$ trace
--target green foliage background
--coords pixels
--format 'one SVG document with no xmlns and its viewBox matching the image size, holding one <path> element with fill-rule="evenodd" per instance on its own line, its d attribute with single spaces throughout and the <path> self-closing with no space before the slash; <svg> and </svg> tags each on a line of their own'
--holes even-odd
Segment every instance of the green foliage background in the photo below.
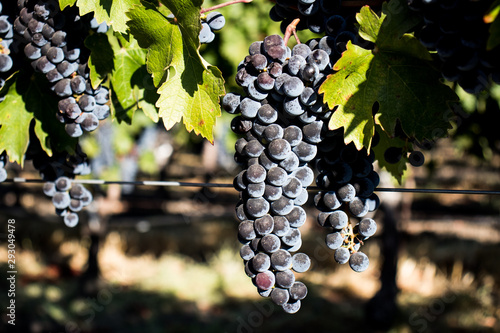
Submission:
<svg viewBox="0 0 500 333">
<path fill-rule="evenodd" d="M 258 0 L 247 4 L 237 4 L 216 10 L 223 14 L 226 20 L 226 26 L 217 33 L 213 43 L 200 45 L 200 54 L 211 64 L 219 68 L 223 76 L 226 91 L 243 92 L 235 81 L 236 68 L 248 53 L 248 48 L 252 42 L 259 40 L 270 34 L 281 34 L 279 23 L 263 18 L 268 16 L 269 10 L 273 7 L 271 2 Z M 121 157 L 126 156 L 133 151 L 135 138 L 147 126 L 157 126 L 141 112 L 131 112 L 135 99 L 132 95 L 130 102 L 117 111 L 118 120 L 125 120 L 120 122 L 116 121 L 112 122 L 113 132 L 113 144 L 117 157 L 117 164 Z M 205 139 L 193 132 L 187 132 L 183 124 L 177 124 L 168 132 L 173 138 L 176 149 L 187 151 L 195 151 L 200 149 L 202 144 Z M 214 130 L 215 142 L 222 145 L 229 151 L 233 150 L 236 137 L 232 132 L 228 130 L 232 116 L 224 112 L 216 120 L 216 125 Z M 97 133 L 88 133 L 82 141 L 85 150 L 90 157 L 96 156 L 100 151 L 99 144 L 95 137 Z M 132 45 L 128 45 L 123 39 L 119 39 L 126 48 L 126 55 L 118 52 L 114 62 L 116 67 L 130 68 L 131 64 L 121 66 L 120 61 L 130 61 L 132 52 L 142 52 Z M 141 171 L 150 174 L 158 171 L 153 159 L 143 158 L 139 166 Z M 106 176 L 116 180 L 120 178 L 118 164 L 106 171 Z M 221 2 L 211 0 L 204 2 L 202 8 L 208 8 Z M 145 64 L 137 61 L 134 70 L 145 69 Z M 309 39 L 315 35 L 304 31 L 304 38 Z M 143 151 L 140 156 L 151 156 L 151 151 Z M 115 52 L 119 49 L 115 42 L 111 42 Z M 131 71 L 121 71 L 125 75 L 131 76 Z M 146 115 L 153 115 L 153 110 Z M 127 89 L 134 90 L 133 86 Z M 123 104 L 124 99 L 120 98 Z"/>
</svg>

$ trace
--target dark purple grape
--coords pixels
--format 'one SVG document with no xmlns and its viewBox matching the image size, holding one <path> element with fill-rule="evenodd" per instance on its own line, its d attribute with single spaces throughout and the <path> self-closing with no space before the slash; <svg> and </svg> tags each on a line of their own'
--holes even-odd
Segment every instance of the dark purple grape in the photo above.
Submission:
<svg viewBox="0 0 500 333">
<path fill-rule="evenodd" d="M 83 112 L 79 117 L 78 116 L 75 120 L 76 123 L 80 124 L 81 128 L 86 131 L 89 132 L 93 131 L 98 128 L 99 122 L 99 121 L 96 116 L 92 113 Z"/>
<path fill-rule="evenodd" d="M 51 47 L 47 52 L 46 56 L 48 60 L 52 62 L 53 64 L 57 64 L 63 61 L 64 59 L 64 53 L 62 49 L 58 47 Z"/>
</svg>

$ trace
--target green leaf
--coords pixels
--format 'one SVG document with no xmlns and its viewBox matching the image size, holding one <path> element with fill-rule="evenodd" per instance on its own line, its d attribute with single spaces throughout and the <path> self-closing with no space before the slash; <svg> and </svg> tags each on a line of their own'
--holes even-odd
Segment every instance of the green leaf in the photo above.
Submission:
<svg viewBox="0 0 500 333">
<path fill-rule="evenodd" d="M 88 36 L 85 41 L 85 45 L 91 52 L 88 63 L 90 79 L 94 89 L 98 87 L 106 77 L 109 74 L 114 70 L 114 52 L 109 42 L 107 34 L 95 33 Z"/>
<path fill-rule="evenodd" d="M 148 72 L 152 75 L 155 86 L 159 86 L 165 75 L 165 71 L 171 63 L 180 61 L 182 55 L 176 50 L 182 50 L 182 41 L 173 39 L 174 31 L 179 29 L 174 25 L 161 13 L 152 4 L 144 3 L 144 7 L 136 7 L 127 13 L 130 20 L 128 24 L 131 32 L 138 42 L 140 47 L 148 50 L 147 57 L 147 66 Z"/>
<path fill-rule="evenodd" d="M 4 101 L 0 103 L 0 153 L 5 150 L 11 162 L 16 162 L 23 166 L 24 162 L 24 153 L 26 152 L 29 142 L 29 129 L 34 115 L 26 110 L 22 95 L 17 90 L 17 82 L 13 81 L 9 88 Z"/>
<path fill-rule="evenodd" d="M 487 23 L 491 23 L 499 16 L 500 12 L 500 0 L 495 0 L 491 5 L 484 17 L 484 22 Z"/>
<path fill-rule="evenodd" d="M 196 70 L 188 67 L 182 73 L 176 73 L 160 87 L 158 91 L 160 95 L 157 105 L 160 109 L 159 113 L 167 129 L 171 128 L 183 118 L 184 125 L 188 131 L 194 130 L 196 134 L 200 134 L 211 142 L 213 142 L 213 128 L 215 124 L 216 117 L 221 115 L 218 98 L 223 92 L 223 82 L 222 75 L 218 69 L 214 67 L 200 73 Z"/>
<path fill-rule="evenodd" d="M 114 60 L 114 69 L 110 77 L 110 82 L 113 89 L 114 97 L 113 101 L 115 112 L 115 117 L 120 121 L 131 123 L 134 113 L 139 108 L 145 108 L 148 115 L 153 120 L 157 122 L 158 118 L 157 112 L 154 104 L 157 98 L 152 103 L 152 108 L 155 110 L 152 112 L 150 107 L 151 103 L 145 100 L 145 86 L 150 90 L 155 90 L 154 86 L 150 83 L 148 84 L 150 77 L 145 69 L 146 57 L 146 51 L 139 46 L 136 40 L 130 37 L 130 41 L 119 35 L 117 36 L 112 36 L 110 40 L 113 51 L 115 55 Z"/>
<path fill-rule="evenodd" d="M 137 0 L 77 0 L 77 4 L 81 15 L 88 14 L 86 13 L 94 12 L 94 16 L 99 23 L 106 21 L 108 25 L 112 26 L 114 31 L 122 33 L 126 33 L 127 27 L 126 23 L 128 17 L 124 14 L 131 9 L 134 5 L 138 5 L 141 1 Z"/>
<path fill-rule="evenodd" d="M 487 42 L 487 50 L 491 50 L 500 45 L 500 0 L 498 0 L 493 3 L 488 12 L 484 17 L 484 21 L 491 24 L 489 31 L 490 35 Z"/>
<path fill-rule="evenodd" d="M 152 4 L 144 1 L 142 7 L 136 7 L 126 14 L 131 18 L 128 24 L 131 32 L 137 40 L 141 48 L 148 49 L 147 58 L 147 67 L 148 71 L 152 76 L 154 85 L 158 87 L 166 78 L 168 70 L 172 63 L 177 63 L 182 61 L 182 37 L 179 37 L 178 31 L 179 29 L 172 19 L 169 19 Z"/>
<path fill-rule="evenodd" d="M 431 61 L 432 59 L 427 49 L 412 34 L 406 33 L 422 22 L 422 18 L 408 8 L 406 0 L 392 0 L 388 3 L 384 3 L 382 8 L 383 16 L 381 17 L 382 23 L 380 30 L 375 42 L 377 47 L 384 50 L 406 54 L 408 56 Z"/>
<path fill-rule="evenodd" d="M 379 167 L 384 168 L 395 178 L 396 178 L 399 184 L 401 184 L 403 176 L 407 169 L 408 158 L 404 153 L 401 160 L 397 163 L 393 164 L 387 163 L 383 157 L 386 150 L 390 147 L 402 147 L 404 152 L 408 149 L 404 147 L 408 144 L 405 141 L 398 138 L 390 138 L 385 131 L 384 131 L 378 126 L 375 127 L 380 136 L 380 140 L 378 144 L 373 148 L 374 153 L 377 158 Z"/>
<path fill-rule="evenodd" d="M 2 92 L 8 89 L 5 99 L 0 105 L 0 151 L 6 150 L 11 160 L 23 165 L 24 157 L 30 138 L 29 131 L 32 121 L 34 122 L 34 132 L 39 141 L 42 149 L 51 157 L 54 150 L 73 152 L 77 143 L 77 139 L 69 137 L 65 130 L 64 125 L 59 122 L 56 117 L 58 99 L 46 84 L 46 78 L 41 74 L 32 75 L 21 71 L 7 80 Z"/>
<path fill-rule="evenodd" d="M 379 18 L 376 13 L 372 11 L 370 7 L 366 5 L 361 8 L 360 12 L 356 14 L 356 19 L 359 24 L 359 35 L 364 39 L 368 41 L 375 42 L 379 34 L 379 31 L 383 21 L 386 16 L 383 12 Z"/>
<path fill-rule="evenodd" d="M 198 50 L 200 44 L 199 41 L 199 33 L 201 29 L 200 10 L 204 0 L 160 0 L 173 14 L 177 20 L 177 24 L 181 31 L 183 40 L 188 45 L 196 50 Z"/>
<path fill-rule="evenodd" d="M 61 10 L 62 10 L 68 6 L 73 6 L 76 2 L 78 0 L 59 0 L 59 5 Z"/>
<path fill-rule="evenodd" d="M 378 95 L 377 86 L 371 91 L 362 91 L 361 85 L 366 82 L 369 76 L 369 70 L 374 56 L 371 51 L 361 48 L 348 42 L 347 50 L 335 65 L 335 70 L 339 71 L 328 78 L 320 88 L 319 93 L 324 93 L 324 99 L 331 108 L 338 106 L 330 119 L 329 128 L 333 130 L 344 126 L 344 139 L 346 144 L 353 142 L 359 150 L 365 145 L 369 149 L 372 136 L 373 136 L 375 123 L 372 115 L 373 95 Z M 368 99 L 366 95 L 370 96 Z"/>
<path fill-rule="evenodd" d="M 491 50 L 499 46 L 500 44 L 500 17 L 497 16 L 497 17 L 490 27 L 489 31 L 490 35 L 487 42 L 487 50 Z"/>
<path fill-rule="evenodd" d="M 158 100 L 159 96 L 154 86 L 151 76 L 148 74 L 145 65 L 138 70 L 136 72 L 138 78 L 142 78 L 138 85 L 142 89 L 143 93 L 142 97 L 139 101 L 139 107 L 144 113 L 148 118 L 157 123 L 159 120 L 158 110 L 155 104 Z"/>
<path fill-rule="evenodd" d="M 331 130 L 344 127 L 346 144 L 353 142 L 359 150 L 364 146 L 369 149 L 376 122 L 392 138 L 398 119 L 406 135 L 421 140 L 426 138 L 433 139 L 437 133 L 442 136 L 450 126 L 448 118 L 444 116 L 449 108 L 448 101 L 458 100 L 453 91 L 440 81 L 440 73 L 430 66 L 427 60 L 431 59 L 428 52 L 415 37 L 405 32 L 418 22 L 408 11 L 402 0 L 393 0 L 382 7 L 386 16 L 380 17 L 364 6 L 357 18 L 365 35 L 375 41 L 375 49 L 371 51 L 349 43 L 346 50 L 333 68 L 339 71 L 329 76 L 320 89 L 320 93 L 324 93 L 324 99 L 331 109 L 338 106 L 331 119 L 329 126 Z M 377 102 L 379 109 L 374 118 L 372 111 Z"/>
<path fill-rule="evenodd" d="M 148 49 L 147 62 L 148 71 L 152 74 L 154 84 L 159 87 L 158 92 L 160 96 L 156 105 L 159 109 L 159 115 L 162 119 L 166 128 L 169 129 L 183 119 L 186 129 L 213 141 L 213 127 L 216 119 L 221 113 L 219 103 L 219 96 L 224 94 L 224 83 L 220 71 L 215 67 L 208 64 L 199 53 L 200 9 L 201 1 L 166 1 L 162 1 L 174 15 L 176 20 L 169 19 L 150 4 L 144 3 L 144 7 L 136 7 L 128 13 L 130 20 L 128 24 L 131 32 L 138 41 L 140 46 Z"/>
</svg>

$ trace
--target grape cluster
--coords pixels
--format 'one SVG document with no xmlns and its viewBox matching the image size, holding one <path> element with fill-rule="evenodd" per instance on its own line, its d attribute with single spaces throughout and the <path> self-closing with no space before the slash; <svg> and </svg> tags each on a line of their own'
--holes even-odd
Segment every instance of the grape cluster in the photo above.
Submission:
<svg viewBox="0 0 500 333">
<path fill-rule="evenodd" d="M 299 297 L 292 284 L 295 280 L 292 272 L 304 272 L 310 267 L 310 258 L 304 253 L 291 254 L 301 248 L 301 236 L 299 228 L 306 222 L 306 213 L 302 207 L 308 200 L 307 188 L 314 182 L 315 174 L 310 165 L 317 169 L 316 183 L 321 189 L 314 199 L 317 208 L 321 211 L 318 217 L 319 224 L 332 229 L 326 240 L 328 247 L 335 250 L 335 259 L 340 263 L 350 262 L 351 268 L 358 272 L 364 271 L 368 264 L 368 257 L 359 250 L 361 244 L 376 232 L 376 222 L 364 215 L 377 209 L 380 201 L 374 191 L 379 182 L 378 174 L 373 170 L 374 154 L 365 150 L 358 151 L 352 144 L 345 145 L 342 131 L 330 131 L 327 126 L 332 113 L 324 104 L 318 91 L 327 76 L 333 72 L 332 65 L 340 57 L 342 50 L 334 50 L 341 45 L 333 43 L 331 35 L 313 39 L 304 44 L 298 44 L 290 50 L 279 35 L 273 35 L 250 45 L 249 55 L 239 64 L 236 81 L 244 90 L 246 94 L 227 93 L 222 100 L 222 108 L 235 116 L 231 124 L 232 130 L 240 136 L 235 145 L 235 160 L 244 168 L 234 179 L 234 186 L 240 193 L 240 200 L 236 209 L 236 215 L 240 221 L 238 237 L 242 245 L 240 254 L 244 261 L 246 274 L 252 278 L 261 296 L 269 296 L 288 313 L 295 313 L 300 307 L 300 301 L 307 293 L 306 285 L 299 283 L 303 296 Z"/>
<path fill-rule="evenodd" d="M 483 18 L 492 1 L 481 0 L 477 1 L 467 0 L 409 0 L 409 8 L 422 14 L 425 23 L 418 36 L 423 45 L 431 50 L 435 50 L 442 63 L 441 71 L 444 78 L 450 81 L 456 81 L 466 91 L 470 93 L 477 93 L 487 87 L 490 75 L 496 82 L 500 84 L 500 47 L 487 51 L 486 47 L 489 25 L 484 23 Z"/>
<path fill-rule="evenodd" d="M 83 45 L 83 40 L 93 26 L 96 30 L 100 28 L 90 17 L 80 17 L 75 8 L 68 8 L 61 12 L 57 1 L 50 0 L 44 1 L 23 0 L 18 2 L 19 14 L 14 22 L 14 30 L 25 40 L 24 54 L 31 62 L 32 67 L 37 71 L 43 73 L 55 94 L 61 98 L 56 116 L 65 126 L 66 132 L 73 137 L 80 137 L 84 131 L 93 131 L 98 127 L 99 121 L 107 118 L 110 114 L 108 89 L 100 86 L 94 90 L 90 83 L 88 71 L 88 52 Z"/>
<path fill-rule="evenodd" d="M 53 181 L 46 182 L 43 187 L 44 194 L 52 198 L 52 202 L 56 209 L 56 213 L 64 218 L 64 223 L 69 227 L 75 227 L 80 219 L 76 213 L 82 210 L 82 208 L 88 205 L 92 202 L 93 197 L 90 191 L 86 189 L 83 185 L 77 183 L 73 183 L 71 179 L 65 176 L 62 176 Z"/>
<path fill-rule="evenodd" d="M 79 219 L 77 213 L 84 207 L 91 203 L 93 199 L 91 192 L 82 185 L 71 181 L 78 175 L 86 175 L 91 172 L 89 160 L 87 158 L 86 154 L 82 152 L 78 144 L 74 155 L 64 152 L 54 152 L 52 156 L 48 156 L 40 146 L 30 145 L 28 149 L 26 157 L 33 161 L 33 165 L 39 172 L 43 180 L 46 181 L 43 187 L 44 194 L 51 198 L 55 208 L 56 214 L 64 218 L 64 223 L 69 227 L 73 227 L 78 223 Z"/>
<path fill-rule="evenodd" d="M 236 210 L 240 222 L 238 236 L 243 245 L 240 253 L 245 263 L 245 271 L 253 280 L 261 296 L 268 296 L 288 313 L 294 313 L 300 309 L 300 301 L 307 295 L 307 287 L 301 282 L 296 281 L 293 272 L 305 272 L 310 266 L 310 259 L 305 253 L 294 253 L 300 249 L 302 242 L 299 228 L 306 222 L 306 212 L 302 207 L 308 200 L 307 188 L 314 180 L 314 171 L 307 165 L 316 158 L 318 144 L 323 140 L 324 121 L 329 115 L 324 113 L 322 100 L 317 91 L 327 75 L 332 72 L 329 54 L 320 48 L 312 49 L 308 44 L 298 44 L 291 51 L 279 35 L 270 35 L 262 41 L 254 42 L 249 48 L 249 54 L 239 66 L 235 81 L 245 89 L 245 97 L 231 92 L 223 96 L 222 107 L 229 113 L 238 114 L 232 121 L 232 130 L 241 136 L 236 143 L 235 160 L 243 166 L 243 170 L 235 177 L 234 186 L 240 193 L 240 200 Z"/>
<path fill-rule="evenodd" d="M 66 132 L 72 137 L 78 137 L 82 135 L 84 131 L 94 131 L 99 125 L 99 121 L 107 118 L 110 114 L 110 109 L 108 104 L 109 100 L 109 91 L 107 88 L 100 86 L 96 89 L 93 89 L 88 80 L 88 73 L 78 71 L 83 75 L 77 75 L 64 84 L 69 84 L 68 90 L 75 91 L 74 86 L 81 83 L 85 85 L 85 89 L 83 93 L 76 97 L 70 96 L 59 101 L 57 117 L 61 123 L 65 123 Z M 78 82 L 73 84 L 76 79 Z"/>
<path fill-rule="evenodd" d="M 80 145 L 77 145 L 74 154 L 70 154 L 67 152 L 53 152 L 53 156 L 48 156 L 44 150 L 40 146 L 33 143 L 28 147 L 28 151 L 26 153 L 26 159 L 33 161 L 33 165 L 39 172 L 43 180 L 52 181 L 58 178 L 64 176 L 71 178 L 73 178 L 77 175 L 88 175 L 91 171 L 90 163 L 86 155 L 81 149 Z"/>
<path fill-rule="evenodd" d="M 225 25 L 225 17 L 221 13 L 216 11 L 212 11 L 205 15 L 205 14 L 201 16 L 201 22 L 202 26 L 201 30 L 199 34 L 199 39 L 201 44 L 206 44 L 210 43 L 214 40 L 215 36 L 214 32 L 221 30 Z"/>
<path fill-rule="evenodd" d="M 355 10 L 353 9 L 341 6 L 342 0 L 280 0 L 275 3 L 269 14 L 271 19 L 281 23 L 282 32 L 295 19 L 299 18 L 300 20 L 296 28 L 300 30 L 307 29 L 315 33 L 321 34 L 324 33 L 326 37 L 324 40 L 334 52 L 342 53 L 345 49 L 345 46 L 350 39 L 354 43 L 358 41 L 354 20 Z"/>
<path fill-rule="evenodd" d="M 7 172 L 5 168 L 5 166 L 7 163 L 8 158 L 7 157 L 6 151 L 3 151 L 0 155 L 0 182 L 4 182 L 7 178 Z"/>
<path fill-rule="evenodd" d="M 0 0 L 0 14 L 2 14 L 0 17 L 0 73 L 4 73 L 10 71 L 13 66 L 13 60 L 11 56 L 11 46 L 14 41 L 14 32 L 12 23 L 10 21 L 9 15 L 5 15 L 4 10 L 4 6 Z"/>
<path fill-rule="evenodd" d="M 367 256 L 359 250 L 364 241 L 376 232 L 377 226 L 373 219 L 364 217 L 369 213 L 376 210 L 380 202 L 374 190 L 379 183 L 379 176 L 373 169 L 374 153 L 367 154 L 366 148 L 358 151 L 353 144 L 345 145 L 342 131 L 336 131 L 330 131 L 328 136 L 318 146 L 319 151 L 316 166 L 319 173 L 316 179 L 316 183 L 321 189 L 314 198 L 315 205 L 320 212 L 317 219 L 320 225 L 330 230 L 326 237 L 326 244 L 330 249 L 335 250 L 334 258 L 338 263 L 343 264 L 349 262 L 351 268 L 357 272 L 363 271 L 368 267 L 369 261 Z"/>
</svg>

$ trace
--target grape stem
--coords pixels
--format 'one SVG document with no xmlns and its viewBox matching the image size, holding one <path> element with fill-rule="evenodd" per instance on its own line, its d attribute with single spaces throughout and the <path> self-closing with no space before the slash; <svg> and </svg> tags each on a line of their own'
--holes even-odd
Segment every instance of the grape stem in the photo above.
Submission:
<svg viewBox="0 0 500 333">
<path fill-rule="evenodd" d="M 300 18 L 296 18 L 287 26 L 283 40 L 284 40 L 285 45 L 287 45 L 290 38 L 293 33 L 298 45 L 299 44 L 301 43 L 298 36 L 296 32 L 296 28 L 299 22 L 300 22 Z"/>
<path fill-rule="evenodd" d="M 221 8 L 231 5 L 239 3 L 249 3 L 253 1 L 254 0 L 232 0 L 218 5 L 217 5 L 207 8 L 201 9 L 200 14 L 202 14 L 211 11 Z"/>
<path fill-rule="evenodd" d="M 371 6 L 380 6 L 386 0 L 345 0 L 347 1 L 342 1 L 340 6 L 343 7 L 362 7 L 366 5 Z M 293 10 L 298 10 L 298 6 L 290 6 L 290 8 L 295 9 Z M 276 3 L 276 0 L 270 0 L 271 2 Z"/>
<path fill-rule="evenodd" d="M 359 242 L 362 246 L 364 244 L 362 240 L 357 237 L 361 234 L 357 233 L 354 233 L 353 227 L 349 224 L 343 234 L 346 238 L 344 240 L 345 245 L 342 246 L 346 248 L 352 253 L 354 253 L 358 252 L 358 251 L 354 249 L 354 248 L 356 237 Z"/>
</svg>

